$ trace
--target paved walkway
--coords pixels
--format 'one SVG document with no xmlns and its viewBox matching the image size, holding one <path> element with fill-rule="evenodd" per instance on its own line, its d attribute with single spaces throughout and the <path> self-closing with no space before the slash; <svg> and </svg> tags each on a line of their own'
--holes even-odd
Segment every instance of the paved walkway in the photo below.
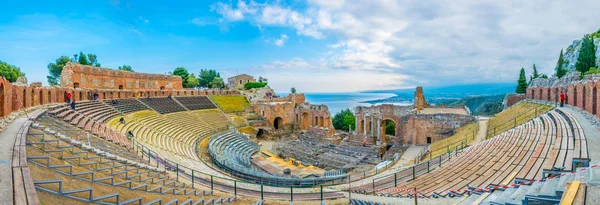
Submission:
<svg viewBox="0 0 600 205">
<path fill-rule="evenodd" d="M 594 161 L 600 161 L 600 129 L 591 124 L 591 123 L 580 111 L 573 108 L 568 107 L 556 108 L 558 109 L 567 112 L 573 115 L 573 116 L 580 124 L 584 131 L 587 142 L 589 157 Z"/>
<path fill-rule="evenodd" d="M 28 119 L 26 115 L 22 115 L 16 119 L 8 125 L 4 132 L 0 133 L 0 204 L 13 204 L 13 184 L 12 167 L 12 163 L 13 147 L 15 142 L 16 136 L 20 128 Z M 40 112 L 39 110 L 33 112 Z"/>
</svg>

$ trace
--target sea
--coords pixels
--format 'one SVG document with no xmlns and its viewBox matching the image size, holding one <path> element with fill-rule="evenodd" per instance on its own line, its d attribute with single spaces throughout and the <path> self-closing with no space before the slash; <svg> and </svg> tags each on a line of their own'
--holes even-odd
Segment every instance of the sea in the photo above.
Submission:
<svg viewBox="0 0 600 205">
<path fill-rule="evenodd" d="M 341 93 L 305 93 L 306 101 L 316 105 L 321 104 L 327 105 L 330 111 L 331 115 L 333 115 L 344 109 L 348 108 L 353 111 L 358 106 L 363 106 L 376 105 L 378 104 L 364 103 L 361 102 L 373 100 L 386 99 L 397 95 L 393 93 L 378 93 L 356 92 L 343 92 Z M 411 102 L 399 102 L 395 103 L 387 103 L 391 104 L 404 105 L 411 104 Z"/>
</svg>

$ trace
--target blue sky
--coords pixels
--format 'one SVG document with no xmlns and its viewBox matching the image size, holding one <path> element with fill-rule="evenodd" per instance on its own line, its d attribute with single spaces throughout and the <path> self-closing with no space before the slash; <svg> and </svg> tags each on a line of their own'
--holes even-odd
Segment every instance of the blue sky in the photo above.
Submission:
<svg viewBox="0 0 600 205">
<path fill-rule="evenodd" d="M 449 4 L 443 1 L 362 1 L 342 0 L 320 1 L 307 0 L 271 1 L 142 1 L 109 0 L 105 1 L 3 1 L 0 16 L 0 60 L 21 67 L 31 82 L 40 81 L 46 84 L 47 65 L 61 55 L 70 56 L 80 51 L 97 54 L 102 67 L 115 68 L 124 64 L 130 65 L 138 72 L 165 73 L 180 65 L 195 73 L 204 68 L 217 69 L 225 78 L 240 73 L 268 77 L 271 86 L 279 92 L 286 91 L 294 85 L 301 92 L 331 92 L 401 88 L 419 85 L 440 85 L 515 81 L 520 67 L 530 68 L 534 62 L 545 73 L 551 74 L 559 51 L 584 34 L 600 29 L 599 1 L 581 1 L 573 4 L 568 1 L 479 1 L 457 0 Z"/>
</svg>

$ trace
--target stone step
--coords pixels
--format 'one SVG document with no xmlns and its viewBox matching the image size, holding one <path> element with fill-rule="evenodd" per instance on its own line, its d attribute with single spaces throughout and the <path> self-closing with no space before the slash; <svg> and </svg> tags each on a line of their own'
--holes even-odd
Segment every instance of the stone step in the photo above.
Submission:
<svg viewBox="0 0 600 205">
<path fill-rule="evenodd" d="M 556 195 L 556 189 L 560 179 L 558 178 L 549 178 L 544 182 L 538 194 L 538 196 L 549 197 L 554 197 L 552 198 L 560 197 Z"/>
<path fill-rule="evenodd" d="M 504 205 L 507 200 L 508 202 L 508 200 L 513 193 L 516 192 L 517 188 L 508 188 L 504 190 L 501 195 L 500 195 L 494 200 L 490 202 L 493 204 L 497 204 Z"/>
<path fill-rule="evenodd" d="M 506 204 L 513 205 L 520 205 L 522 204 L 522 200 L 527 192 L 531 187 L 532 186 L 525 185 L 521 185 L 508 199 L 506 202 Z"/>
<path fill-rule="evenodd" d="M 502 195 L 504 191 L 500 190 L 494 190 L 484 201 L 485 204 L 492 204 L 490 203 L 496 200 Z"/>
<path fill-rule="evenodd" d="M 534 182 L 526 192 L 525 195 L 536 196 L 537 196 L 543 185 L 543 182 Z"/>
<path fill-rule="evenodd" d="M 562 196 L 566 187 L 567 183 L 569 183 L 574 180 L 574 174 L 567 174 L 569 175 L 561 176 L 559 179 L 559 181 L 556 188 L 556 192 L 557 196 Z"/>
<path fill-rule="evenodd" d="M 591 173 L 589 168 L 585 168 L 585 170 L 582 170 L 582 168 L 578 168 L 575 174 L 574 180 L 580 181 L 582 183 L 586 183 L 590 181 L 590 177 Z"/>
<path fill-rule="evenodd" d="M 473 194 L 469 196 L 465 196 L 463 197 L 467 197 L 467 198 L 460 202 L 459 205 L 472 205 L 475 201 L 481 197 L 483 196 L 478 194 L 477 194 Z"/>
</svg>

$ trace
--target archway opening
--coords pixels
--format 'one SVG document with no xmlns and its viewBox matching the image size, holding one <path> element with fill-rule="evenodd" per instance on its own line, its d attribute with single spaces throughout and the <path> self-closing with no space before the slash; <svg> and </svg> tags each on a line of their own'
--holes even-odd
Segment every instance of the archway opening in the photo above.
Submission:
<svg viewBox="0 0 600 205">
<path fill-rule="evenodd" d="M 316 115 L 313 123 L 313 126 L 318 126 L 318 118 Z"/>
<path fill-rule="evenodd" d="M 586 110 L 586 104 L 587 104 L 586 102 L 587 96 L 585 84 L 582 88 L 582 101 L 583 99 L 582 104 L 583 105 L 582 108 L 584 110 Z"/>
<path fill-rule="evenodd" d="M 67 91 L 64 91 L 63 95 L 64 101 L 65 102 L 67 102 Z"/>
<path fill-rule="evenodd" d="M 79 94 L 79 99 L 81 102 L 84 98 L 84 95 L 82 91 L 80 91 Z"/>
<path fill-rule="evenodd" d="M 546 99 L 547 101 L 551 101 L 551 88 L 546 89 L 547 92 L 546 95 L 547 98 Z"/>
<path fill-rule="evenodd" d="M 379 128 L 380 136 L 375 137 L 374 141 L 376 144 L 385 143 L 386 143 L 386 136 L 395 136 L 396 134 L 396 124 L 393 120 L 389 119 L 385 119 L 383 120 L 382 120 Z"/>
<path fill-rule="evenodd" d="M 364 131 L 364 120 L 360 120 L 360 122 L 358 126 L 358 129 L 357 129 L 359 133 L 365 132 Z"/>
<path fill-rule="evenodd" d="M 0 83 L 0 103 L 1 101 L 0 110 L 0 117 L 3 117 L 4 115 L 4 108 L 6 101 L 5 103 L 4 90 L 4 84 L 2 83 Z"/>
<path fill-rule="evenodd" d="M 274 128 L 277 130 L 281 129 L 283 125 L 283 119 L 280 117 L 276 117 L 273 124 Z"/>
<path fill-rule="evenodd" d="M 48 90 L 47 95 L 47 103 L 52 103 L 51 96 L 51 92 L 52 91 Z"/>
<path fill-rule="evenodd" d="M 257 139 L 263 139 L 266 135 L 266 131 L 263 129 L 258 129 L 258 131 L 256 135 Z"/>
<path fill-rule="evenodd" d="M 23 109 L 27 107 L 26 101 L 27 97 L 26 90 L 27 92 L 27 88 L 25 88 L 24 90 L 23 88 L 22 96 L 23 100 L 22 98 L 22 107 Z"/>
<path fill-rule="evenodd" d="M 30 106 L 33 107 L 36 101 L 35 98 L 35 91 L 32 87 L 30 90 L 30 97 L 31 95 L 30 99 L 29 103 L 30 101 Z"/>
<path fill-rule="evenodd" d="M 38 96 L 39 105 L 42 105 L 43 103 L 43 92 L 40 88 Z"/>
<path fill-rule="evenodd" d="M 598 103 L 599 103 L 598 101 L 597 92 L 597 88 L 594 86 L 592 90 L 592 100 L 594 103 L 592 105 L 592 113 L 593 115 L 597 115 L 597 111 Z"/>
<path fill-rule="evenodd" d="M 309 122 L 309 114 L 306 112 L 305 112 L 301 114 L 301 129 L 304 130 L 308 130 L 310 125 Z"/>
<path fill-rule="evenodd" d="M 574 87 L 574 90 L 573 95 L 574 93 L 573 100 L 573 104 L 571 105 L 576 106 L 578 105 L 578 96 L 577 87 Z"/>
<path fill-rule="evenodd" d="M 324 127 L 324 117 L 321 116 L 319 120 L 319 125 L 320 127 Z"/>
<path fill-rule="evenodd" d="M 427 137 L 426 139 L 426 143 L 429 144 L 433 143 L 432 142 L 432 138 L 431 137 Z"/>
</svg>

